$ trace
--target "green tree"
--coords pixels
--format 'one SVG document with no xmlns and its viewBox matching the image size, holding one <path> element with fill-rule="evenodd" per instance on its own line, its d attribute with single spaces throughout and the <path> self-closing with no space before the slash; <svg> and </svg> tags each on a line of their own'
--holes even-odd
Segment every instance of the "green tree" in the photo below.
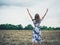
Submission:
<svg viewBox="0 0 60 45">
<path fill-rule="evenodd" d="M 26 28 L 23 29 L 28 30 L 33 30 L 33 26 L 30 24 L 24 27 Z"/>
<path fill-rule="evenodd" d="M 19 30 L 23 30 L 23 26 L 20 24 L 21 25 L 17 25 L 17 29 Z"/>
<path fill-rule="evenodd" d="M 40 28 L 43 30 L 47 30 L 47 26 L 41 26 Z"/>
</svg>

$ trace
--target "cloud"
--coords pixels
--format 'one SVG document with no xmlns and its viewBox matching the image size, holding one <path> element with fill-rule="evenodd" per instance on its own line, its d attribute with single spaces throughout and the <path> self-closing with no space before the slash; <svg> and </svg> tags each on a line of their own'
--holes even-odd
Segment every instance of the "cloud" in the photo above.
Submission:
<svg viewBox="0 0 60 45">
<path fill-rule="evenodd" d="M 17 24 L 23 24 L 23 26 L 27 25 L 28 24 L 32 24 L 33 25 L 32 21 L 31 21 L 29 16 L 26 10 L 26 7 L 28 7 L 30 12 L 33 17 L 34 17 L 35 13 L 39 12 L 37 13 L 39 13 L 41 17 L 43 16 L 46 10 L 46 8 L 49 8 L 49 10 L 45 18 L 42 22 L 41 25 L 51 26 L 54 27 L 58 27 L 59 26 L 60 28 L 60 8 L 59 4 L 60 4 L 59 0 L 0 0 L 0 7 L 1 5 L 0 10 L 0 24 L 6 23 Z M 21 21 L 21 19 L 22 19 L 22 20 Z M 28 22 L 28 23 L 27 24 L 27 22 Z"/>
<path fill-rule="evenodd" d="M 4 6 L 2 5 L 9 6 L 24 6 L 22 7 L 26 6 L 30 6 L 34 5 L 39 1 L 37 0 L 0 0 L 0 6 Z"/>
<path fill-rule="evenodd" d="M 31 20 L 28 20 L 30 19 L 29 16 L 24 7 L 23 8 L 21 7 L 11 6 L 9 7 L 0 9 L 0 24 L 8 23 L 11 24 L 22 24 L 24 26 L 29 24 L 32 23 Z M 28 18 L 29 19 L 27 19 L 27 18 Z M 27 22 L 28 22 L 28 23 L 27 24 Z"/>
<path fill-rule="evenodd" d="M 55 0 L 55 2 L 53 4 L 54 6 L 60 8 L 60 0 Z"/>
</svg>

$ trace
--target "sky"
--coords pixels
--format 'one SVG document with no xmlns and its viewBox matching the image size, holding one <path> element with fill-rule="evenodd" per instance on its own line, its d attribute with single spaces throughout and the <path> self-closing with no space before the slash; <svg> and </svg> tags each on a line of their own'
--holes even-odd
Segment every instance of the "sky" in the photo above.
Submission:
<svg viewBox="0 0 60 45">
<path fill-rule="evenodd" d="M 33 26 L 33 24 L 30 18 L 26 9 L 27 8 L 28 8 L 33 18 L 34 18 L 34 17 L 37 12 L 40 16 L 42 19 L 42 17 L 46 11 L 47 7 L 48 8 L 48 12 L 44 19 L 42 20 L 41 25 L 42 27 L 44 25 L 50 27 L 50 26 L 53 27 L 60 27 L 60 0 L 0 0 L 0 24 L 12 24 L 16 25 L 21 24 L 24 26 L 29 25 L 27 24 L 32 24 Z"/>
</svg>

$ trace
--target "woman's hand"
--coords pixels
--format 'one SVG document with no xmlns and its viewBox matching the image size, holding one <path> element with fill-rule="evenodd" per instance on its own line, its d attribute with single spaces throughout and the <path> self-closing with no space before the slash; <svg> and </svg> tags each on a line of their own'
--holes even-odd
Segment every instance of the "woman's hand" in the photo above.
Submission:
<svg viewBox="0 0 60 45">
<path fill-rule="evenodd" d="M 28 7 L 27 9 L 28 13 L 31 19 L 32 19 L 32 17 L 30 13 Z"/>
<path fill-rule="evenodd" d="M 48 8 L 47 7 L 46 14 L 48 12 Z"/>
<path fill-rule="evenodd" d="M 48 7 L 43 17 L 42 16 L 42 21 L 46 15 L 48 11 Z"/>
<path fill-rule="evenodd" d="M 29 11 L 29 9 L 27 8 L 28 13 Z"/>
</svg>

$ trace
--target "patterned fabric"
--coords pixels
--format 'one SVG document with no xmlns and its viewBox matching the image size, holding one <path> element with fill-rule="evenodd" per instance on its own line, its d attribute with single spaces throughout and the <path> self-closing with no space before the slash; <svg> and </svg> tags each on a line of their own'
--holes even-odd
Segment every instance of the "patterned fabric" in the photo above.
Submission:
<svg viewBox="0 0 60 45">
<path fill-rule="evenodd" d="M 32 42 L 37 42 L 35 43 L 40 42 L 41 42 L 42 38 L 41 40 L 41 33 L 40 28 L 40 24 L 42 20 L 41 20 L 38 22 L 35 21 L 37 20 L 32 19 L 34 26 L 33 34 L 32 38 Z"/>
</svg>

